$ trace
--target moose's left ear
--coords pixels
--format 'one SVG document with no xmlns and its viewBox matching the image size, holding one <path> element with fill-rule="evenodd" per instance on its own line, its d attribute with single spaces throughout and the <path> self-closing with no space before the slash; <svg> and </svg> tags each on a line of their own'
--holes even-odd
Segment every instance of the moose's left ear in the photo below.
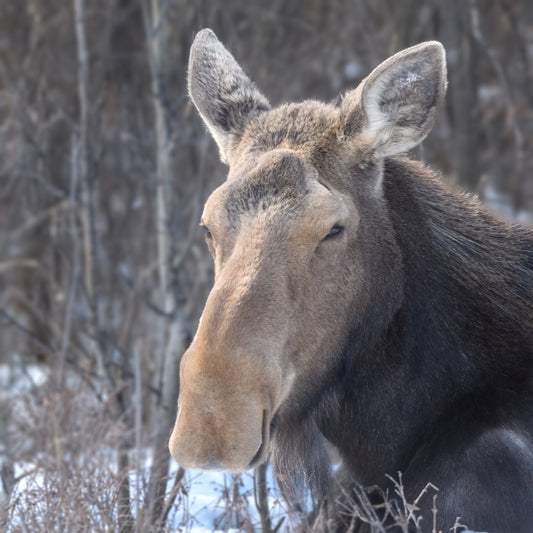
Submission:
<svg viewBox="0 0 533 533">
<path fill-rule="evenodd" d="M 344 97 L 341 106 L 345 133 L 352 132 L 361 135 L 372 151 L 375 158 L 390 156 L 408 151 L 422 141 L 432 128 L 440 105 L 444 98 L 447 81 L 445 52 L 441 43 L 434 41 L 429 41 L 401 51 L 379 65 L 359 86 Z"/>
<path fill-rule="evenodd" d="M 204 29 L 198 33 L 191 48 L 188 77 L 189 94 L 201 116 L 219 147 L 222 161 L 227 162 L 227 151 L 232 141 L 238 139 L 242 133 L 247 122 L 254 116 L 270 109 L 269 103 L 243 71 L 233 57 L 221 43 L 210 29 Z"/>
</svg>

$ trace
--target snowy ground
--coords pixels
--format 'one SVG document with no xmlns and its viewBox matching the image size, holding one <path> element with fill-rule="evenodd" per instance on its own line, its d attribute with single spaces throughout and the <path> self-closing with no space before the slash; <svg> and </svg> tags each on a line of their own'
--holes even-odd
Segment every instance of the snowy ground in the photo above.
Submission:
<svg viewBox="0 0 533 533">
<path fill-rule="evenodd" d="M 238 525 L 239 520 L 243 518 L 257 530 L 260 523 L 260 518 L 254 500 L 254 491 L 253 472 L 248 472 L 240 476 L 234 476 L 220 472 L 204 472 L 188 471 L 185 485 L 189 487 L 189 495 L 182 498 L 182 505 L 178 505 L 177 511 L 173 518 L 173 524 L 181 530 L 193 533 L 205 533 L 215 531 L 242 531 Z M 273 480 L 270 475 L 268 480 L 269 492 L 269 505 L 274 526 L 286 514 L 283 502 Z M 228 492 L 234 490 L 235 483 L 237 483 L 239 492 L 242 497 L 241 503 L 247 504 L 245 508 L 235 509 L 228 509 Z"/>
</svg>

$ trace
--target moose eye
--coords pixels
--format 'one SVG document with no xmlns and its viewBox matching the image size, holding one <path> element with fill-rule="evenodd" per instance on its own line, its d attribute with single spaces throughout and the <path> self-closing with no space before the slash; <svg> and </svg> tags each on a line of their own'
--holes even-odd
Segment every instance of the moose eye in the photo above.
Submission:
<svg viewBox="0 0 533 533">
<path fill-rule="evenodd" d="M 326 238 L 327 239 L 333 238 L 338 236 L 345 230 L 344 226 L 339 225 L 335 224 L 330 230 Z"/>
<path fill-rule="evenodd" d="M 208 227 L 202 224 L 201 225 L 202 229 L 203 228 L 205 236 L 205 238 L 209 240 L 212 239 L 212 234 Z"/>
</svg>

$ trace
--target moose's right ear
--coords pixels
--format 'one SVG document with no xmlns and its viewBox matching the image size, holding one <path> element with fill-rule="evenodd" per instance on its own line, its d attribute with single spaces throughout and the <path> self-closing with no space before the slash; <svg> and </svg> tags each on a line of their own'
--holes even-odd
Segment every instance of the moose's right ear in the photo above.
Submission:
<svg viewBox="0 0 533 533">
<path fill-rule="evenodd" d="M 230 53 L 225 48 L 210 29 L 204 29 L 198 33 L 191 48 L 189 64 L 188 79 L 189 94 L 201 116 L 218 145 L 222 161 L 227 163 L 227 155 L 228 149 L 232 142 L 241 136 L 245 126 L 250 118 L 270 109 L 270 104 L 246 75 Z"/>
</svg>

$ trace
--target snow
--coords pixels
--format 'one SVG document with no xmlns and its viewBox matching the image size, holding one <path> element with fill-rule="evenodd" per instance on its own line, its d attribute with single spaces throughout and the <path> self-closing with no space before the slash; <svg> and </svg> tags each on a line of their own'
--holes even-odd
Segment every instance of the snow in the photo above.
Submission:
<svg viewBox="0 0 533 533">
<path fill-rule="evenodd" d="M 244 520 L 257 528 L 260 521 L 254 498 L 254 478 L 252 470 L 237 475 L 218 471 L 206 472 L 191 470 L 187 470 L 185 475 L 184 484 L 185 491 L 179 494 L 176 500 L 175 513 L 171 515 L 172 525 L 179 531 L 184 531 L 195 533 L 226 531 L 234 532 L 243 530 L 240 523 Z M 270 516 L 274 525 L 278 523 L 287 513 L 286 507 L 269 467 L 267 473 L 267 482 L 269 501 Z M 178 465 L 173 463 L 174 467 L 171 471 L 168 491 Z"/>
<path fill-rule="evenodd" d="M 40 365 L 26 365 L 19 361 L 17 365 L 18 357 L 14 355 L 15 364 L 8 364 L 6 363 L 0 364 L 0 392 L 4 391 L 11 396 L 15 394 L 27 391 L 36 386 L 40 385 L 45 382 L 48 376 L 48 369 Z"/>
</svg>

